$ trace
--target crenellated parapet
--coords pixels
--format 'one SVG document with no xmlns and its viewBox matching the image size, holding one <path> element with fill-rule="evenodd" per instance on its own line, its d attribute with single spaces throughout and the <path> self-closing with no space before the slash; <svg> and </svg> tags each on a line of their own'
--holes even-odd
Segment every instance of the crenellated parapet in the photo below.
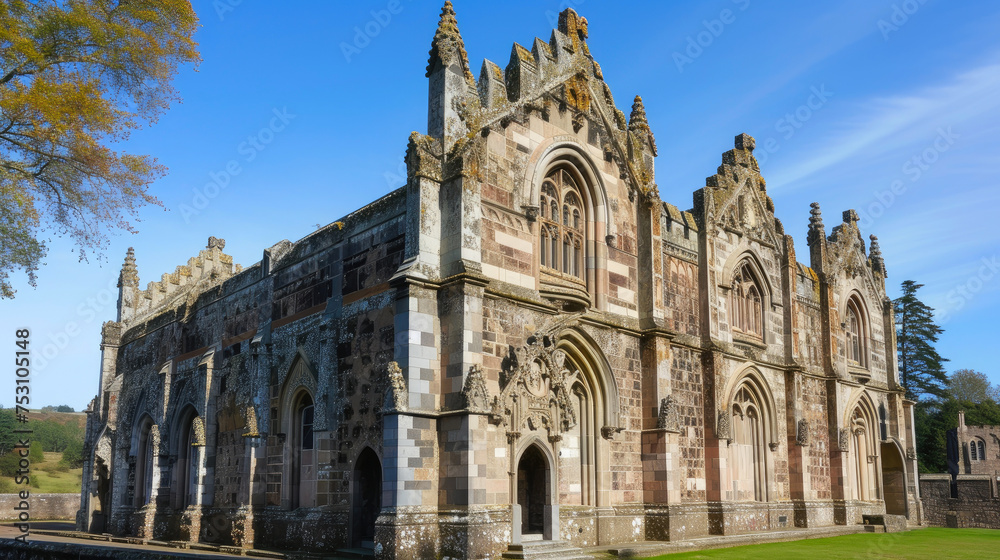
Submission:
<svg viewBox="0 0 1000 560">
<path fill-rule="evenodd" d="M 119 320 L 123 323 L 131 323 L 185 303 L 190 304 L 203 292 L 220 284 L 243 269 L 238 264 L 234 267 L 232 257 L 223 252 L 226 240 L 210 237 L 206 248 L 200 251 L 198 255 L 189 259 L 186 265 L 178 265 L 173 272 L 162 274 L 159 281 L 149 281 L 145 290 L 138 290 L 138 273 L 133 249 L 129 248 L 120 277 Z"/>
</svg>

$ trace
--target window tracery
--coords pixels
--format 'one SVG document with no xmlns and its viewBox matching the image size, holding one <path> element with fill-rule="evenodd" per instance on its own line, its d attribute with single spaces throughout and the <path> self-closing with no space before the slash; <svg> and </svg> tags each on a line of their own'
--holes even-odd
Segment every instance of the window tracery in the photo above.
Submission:
<svg viewBox="0 0 1000 560">
<path fill-rule="evenodd" d="M 861 310 L 862 309 L 856 297 L 852 297 L 848 302 L 847 313 L 845 324 L 846 336 L 846 347 L 848 360 L 851 365 L 862 367 L 867 367 L 867 333 L 865 317 Z"/>
<path fill-rule="evenodd" d="M 747 263 L 745 262 L 739 266 L 734 274 L 730 295 L 730 301 L 732 313 L 731 324 L 734 331 L 757 338 L 763 338 L 763 300 L 761 290 Z"/>
<path fill-rule="evenodd" d="M 540 263 L 543 268 L 582 280 L 584 276 L 584 264 L 585 212 L 579 187 L 568 171 L 561 168 L 556 170 L 547 177 L 542 186 L 540 196 Z"/>
</svg>

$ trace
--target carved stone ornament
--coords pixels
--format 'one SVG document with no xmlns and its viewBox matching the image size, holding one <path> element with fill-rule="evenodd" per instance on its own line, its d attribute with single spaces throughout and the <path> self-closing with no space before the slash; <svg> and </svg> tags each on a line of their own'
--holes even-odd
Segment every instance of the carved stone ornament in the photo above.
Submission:
<svg viewBox="0 0 1000 560">
<path fill-rule="evenodd" d="M 605 439 L 610 440 L 614 439 L 615 435 L 619 433 L 624 430 L 624 428 L 615 426 L 603 426 L 601 429 L 602 436 Z"/>
<path fill-rule="evenodd" d="M 730 412 L 727 410 L 719 410 L 716 428 L 716 435 L 719 439 L 723 439 L 728 441 L 732 439 L 731 416 Z"/>
<path fill-rule="evenodd" d="M 201 417 L 195 417 L 192 422 L 192 427 L 194 434 L 194 438 L 191 444 L 193 446 L 206 446 L 206 440 L 204 422 Z"/>
<path fill-rule="evenodd" d="M 260 436 L 255 410 L 253 406 L 247 406 L 245 409 L 245 423 L 246 431 L 242 435 L 243 437 L 252 438 Z"/>
<path fill-rule="evenodd" d="M 773 452 L 777 451 L 779 447 L 779 443 L 777 442 L 771 442 L 767 445 L 769 445 L 769 449 Z"/>
<path fill-rule="evenodd" d="M 522 208 L 524 212 L 525 217 L 527 221 L 532 223 L 536 221 L 539 215 L 539 207 L 531 205 L 523 205 Z"/>
<path fill-rule="evenodd" d="M 909 460 L 916 460 L 916 454 L 915 449 L 911 446 L 912 447 L 907 447 L 906 452 L 906 458 Z"/>
<path fill-rule="evenodd" d="M 154 423 L 150 428 L 149 439 L 150 445 L 156 455 L 162 455 L 166 453 L 166 450 L 162 443 L 159 426 Z"/>
<path fill-rule="evenodd" d="M 528 339 L 528 345 L 514 350 L 516 360 L 501 374 L 501 394 L 493 400 L 491 409 L 496 422 L 504 425 L 509 433 L 546 429 L 549 435 L 559 434 L 576 426 L 579 414 L 572 401 L 571 390 L 579 372 L 569 370 L 565 352 L 557 348 L 558 339 L 554 336 L 537 333 Z M 481 394 L 485 394 L 485 385 Z"/>
<path fill-rule="evenodd" d="M 807 420 L 801 419 L 797 422 L 796 429 L 796 444 L 800 446 L 807 446 L 809 442 L 809 426 Z"/>
<path fill-rule="evenodd" d="M 489 396 L 481 366 L 477 365 L 471 366 L 462 391 L 465 407 L 469 412 L 484 413 L 490 413 L 491 409 L 489 401 Z"/>
<path fill-rule="evenodd" d="M 839 430 L 838 445 L 838 450 L 842 452 L 849 452 L 850 430 L 847 428 L 842 428 Z"/>
<path fill-rule="evenodd" d="M 657 428 L 673 432 L 680 432 L 680 424 L 678 408 L 671 394 L 661 399 L 657 423 Z"/>
<path fill-rule="evenodd" d="M 397 362 L 393 361 L 387 364 L 387 378 L 388 386 L 385 409 L 388 411 L 405 411 L 407 407 L 408 394 L 403 373 Z"/>
</svg>

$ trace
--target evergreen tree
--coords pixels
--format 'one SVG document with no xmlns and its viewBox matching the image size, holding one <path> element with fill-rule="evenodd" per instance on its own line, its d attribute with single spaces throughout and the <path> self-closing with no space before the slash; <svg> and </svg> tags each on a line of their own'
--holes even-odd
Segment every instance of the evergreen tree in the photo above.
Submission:
<svg viewBox="0 0 1000 560">
<path fill-rule="evenodd" d="M 909 398 L 916 399 L 923 395 L 942 397 L 947 395 L 947 376 L 943 363 L 948 361 L 940 356 L 933 345 L 943 331 L 933 320 L 933 310 L 917 298 L 917 292 L 923 285 L 907 280 L 902 283 L 902 296 L 893 301 L 896 323 L 900 381 L 906 391 Z"/>
</svg>

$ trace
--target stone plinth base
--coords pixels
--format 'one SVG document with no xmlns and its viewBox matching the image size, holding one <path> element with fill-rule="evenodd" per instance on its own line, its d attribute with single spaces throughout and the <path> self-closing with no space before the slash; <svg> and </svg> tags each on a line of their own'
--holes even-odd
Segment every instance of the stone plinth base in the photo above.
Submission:
<svg viewBox="0 0 1000 560">
<path fill-rule="evenodd" d="M 375 555 L 377 560 L 420 560 L 439 557 L 439 515 L 436 507 L 407 506 L 409 507 L 398 507 L 389 512 L 383 511 L 376 522 L 375 537 Z"/>
<path fill-rule="evenodd" d="M 319 552 L 330 552 L 339 548 L 350 546 L 349 521 L 348 513 L 342 509 L 313 508 L 288 511 L 263 508 L 253 511 L 251 525 L 255 548 L 260 547 Z"/>
<path fill-rule="evenodd" d="M 463 558 L 495 558 L 505 551 L 512 538 L 512 514 L 510 505 L 500 506 L 469 506 L 465 508 L 454 508 L 441 511 L 438 516 L 440 543 L 440 553 L 442 557 Z"/>
<path fill-rule="evenodd" d="M 830 501 L 811 501 L 793 500 L 792 504 L 794 512 L 794 526 L 798 528 L 811 528 L 831 526 L 835 524 L 833 507 Z"/>
<path fill-rule="evenodd" d="M 794 527 L 794 514 L 792 503 L 788 502 L 777 503 L 759 502 L 709 502 L 709 533 L 715 535 L 732 535 L 771 530 L 778 530 Z"/>
<path fill-rule="evenodd" d="M 680 541 L 693 538 L 709 536 L 708 507 L 705 503 L 688 504 L 658 505 L 647 506 L 645 510 L 646 518 L 646 540 L 665 541 Z"/>
</svg>

